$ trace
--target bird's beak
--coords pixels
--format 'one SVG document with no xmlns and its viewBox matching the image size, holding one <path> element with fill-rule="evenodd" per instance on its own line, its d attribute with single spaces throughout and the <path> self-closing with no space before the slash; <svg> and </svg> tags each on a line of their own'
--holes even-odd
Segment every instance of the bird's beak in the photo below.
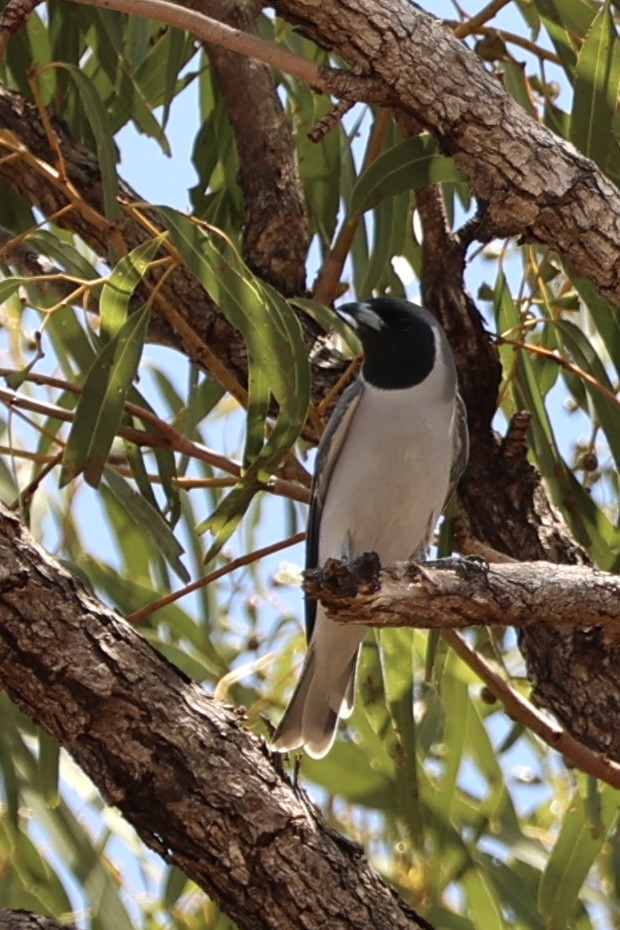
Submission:
<svg viewBox="0 0 620 930">
<path fill-rule="evenodd" d="M 382 320 L 374 310 L 365 302 L 352 302 L 340 306 L 336 308 L 336 313 L 357 331 L 360 326 L 364 326 L 379 332 L 383 326 Z"/>
</svg>

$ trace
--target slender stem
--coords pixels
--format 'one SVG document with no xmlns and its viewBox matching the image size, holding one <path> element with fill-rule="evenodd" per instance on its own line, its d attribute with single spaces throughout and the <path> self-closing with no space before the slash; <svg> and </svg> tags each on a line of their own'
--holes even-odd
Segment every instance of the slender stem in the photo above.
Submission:
<svg viewBox="0 0 620 930">
<path fill-rule="evenodd" d="M 125 402 L 124 409 L 153 428 L 156 433 L 148 433 L 129 427 L 120 427 L 118 435 L 140 445 L 152 447 L 160 447 L 165 445 L 176 451 L 206 462 L 236 478 L 241 478 L 242 469 L 239 463 L 185 437 L 173 427 L 149 411 L 130 402 Z M 10 390 L 0 389 L 0 400 L 17 413 L 21 408 L 66 422 L 73 422 L 73 412 L 49 403 L 35 400 Z M 309 503 L 309 490 L 304 486 L 280 477 L 274 477 L 264 485 L 264 489 L 270 493 L 304 503 Z M 83 391 L 80 385 L 50 376 L 29 372 L 24 379 L 30 382 L 79 394 Z M 0 378 L 16 373 L 14 369 L 0 368 Z"/>
<path fill-rule="evenodd" d="M 238 568 L 252 563 L 264 557 L 301 542 L 305 539 L 305 532 L 300 532 L 279 542 L 249 553 L 234 560 L 221 568 L 216 570 L 179 590 L 168 595 L 126 616 L 126 620 L 131 623 L 136 623 L 145 617 L 187 595 L 215 581 Z"/>
<path fill-rule="evenodd" d="M 614 392 L 603 385 L 590 374 L 564 357 L 554 350 L 548 350 L 543 347 L 520 341 L 498 336 L 496 340 L 498 344 L 508 345 L 547 358 L 578 377 L 615 405 L 620 407 L 620 399 Z"/>
<path fill-rule="evenodd" d="M 463 38 L 478 31 L 487 22 L 491 19 L 504 7 L 512 0 L 491 0 L 479 13 L 454 28 L 453 33 L 456 38 Z"/>
<path fill-rule="evenodd" d="M 494 671 L 482 656 L 475 650 L 454 630 L 442 630 L 442 636 L 460 657 L 481 679 L 495 696 L 503 705 L 509 717 L 525 726 L 537 735 L 548 745 L 569 759 L 580 769 L 597 777 L 616 788 L 620 788 L 620 765 L 593 751 L 557 725 L 552 723 L 527 700 L 510 687 L 508 683 Z"/>
<path fill-rule="evenodd" d="M 329 93 L 329 83 L 323 70 L 314 62 L 293 53 L 285 48 L 217 21 L 194 10 L 161 0 L 74 0 L 88 5 L 144 17 L 188 31 L 200 40 L 241 54 L 287 72 L 319 90 Z"/>
</svg>

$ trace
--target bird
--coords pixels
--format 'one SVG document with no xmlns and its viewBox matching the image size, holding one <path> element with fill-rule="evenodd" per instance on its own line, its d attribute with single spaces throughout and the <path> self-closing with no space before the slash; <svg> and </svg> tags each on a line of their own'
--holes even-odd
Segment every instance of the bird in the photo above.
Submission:
<svg viewBox="0 0 620 930">
<path fill-rule="evenodd" d="M 459 391 L 454 359 L 443 328 L 429 310 L 406 300 L 385 296 L 342 305 L 335 311 L 355 329 L 363 347 L 363 360 L 358 376 L 342 394 L 327 423 L 316 456 L 306 539 L 306 569 L 322 566 L 329 557 L 349 561 L 367 552 L 376 552 L 382 564 L 410 558 L 424 560 L 438 519 L 466 466 L 468 455 L 468 433 L 465 407 Z M 340 720 L 348 718 L 353 710 L 357 659 L 366 626 L 340 624 L 329 618 L 319 602 L 305 599 L 307 652 L 298 683 L 271 741 L 271 749 L 281 752 L 302 748 L 311 758 L 320 759 L 330 752 Z"/>
</svg>

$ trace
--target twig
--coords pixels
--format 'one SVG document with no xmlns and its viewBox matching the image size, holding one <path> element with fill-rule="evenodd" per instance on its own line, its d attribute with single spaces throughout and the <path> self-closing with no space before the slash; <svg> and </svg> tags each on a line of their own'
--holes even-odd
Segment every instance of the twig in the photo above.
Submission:
<svg viewBox="0 0 620 930">
<path fill-rule="evenodd" d="M 496 337 L 496 342 L 499 344 L 509 345 L 543 357 L 555 362 L 561 367 L 580 378 L 608 400 L 620 407 L 620 398 L 612 391 L 607 388 L 598 381 L 590 374 L 579 367 L 562 356 L 555 350 L 549 350 L 542 347 L 516 340 L 506 338 L 500 335 Z"/>
<path fill-rule="evenodd" d="M 347 112 L 353 107 L 354 101 L 345 100 L 338 103 L 319 121 L 307 135 L 310 140 L 315 143 L 319 143 L 342 119 Z"/>
<path fill-rule="evenodd" d="M 527 51 L 539 59 L 551 62 L 555 64 L 560 64 L 560 57 L 555 53 L 539 46 L 526 38 L 506 31 L 484 26 L 477 29 L 476 32 L 485 36 L 498 36 L 504 43 L 518 46 Z"/>
<path fill-rule="evenodd" d="M 455 27 L 453 33 L 456 38 L 463 38 L 478 31 L 482 26 L 496 15 L 503 7 L 507 6 L 510 0 L 491 0 L 479 13 Z"/>
<path fill-rule="evenodd" d="M 502 704 L 509 717 L 525 726 L 537 735 L 549 746 L 569 759 L 580 769 L 593 775 L 616 788 L 620 788 L 620 765 L 593 751 L 573 737 L 558 725 L 552 724 L 526 699 L 517 692 L 502 678 L 497 674 L 480 654 L 474 650 L 455 630 L 443 630 L 442 635 L 444 639 L 467 665 L 474 671 Z"/>
<path fill-rule="evenodd" d="M 241 466 L 232 460 L 216 453 L 201 444 L 193 442 L 180 434 L 173 428 L 145 410 L 132 404 L 127 404 L 126 409 L 145 421 L 153 424 L 157 434 L 149 433 L 130 427 L 120 426 L 117 435 L 139 445 L 154 447 L 166 446 L 185 453 L 236 476 L 241 477 Z M 24 409 L 66 422 L 72 422 L 74 418 L 73 412 L 49 403 L 32 399 L 11 390 L 0 388 L 0 400 L 10 408 L 14 407 Z"/>
<path fill-rule="evenodd" d="M 139 445 L 153 447 L 160 447 L 164 445 L 176 451 L 205 462 L 237 478 L 241 477 L 242 469 L 239 463 L 185 437 L 173 427 L 149 411 L 130 402 L 126 402 L 123 409 L 154 429 L 156 433 L 148 433 L 129 427 L 121 427 L 118 431 L 119 436 Z M 67 422 L 73 422 L 73 412 L 45 402 L 33 400 L 13 391 L 0 388 L 0 399 L 10 408 L 22 408 Z M 276 476 L 263 485 L 264 491 L 304 503 L 309 503 L 309 491 L 307 487 Z M 29 371 L 24 380 L 37 384 L 56 388 L 78 394 L 82 393 L 81 385 Z M 5 377 L 16 372 L 12 369 L 0 368 L 0 377 Z"/>
<path fill-rule="evenodd" d="M 306 536 L 305 532 L 300 532 L 279 542 L 247 554 L 236 559 L 219 569 L 177 591 L 163 597 L 141 609 L 126 616 L 126 620 L 131 623 L 135 623 L 147 616 L 175 601 L 215 581 L 238 568 L 252 563 L 263 557 L 274 553 L 303 541 Z"/>
<path fill-rule="evenodd" d="M 295 76 L 320 92 L 348 99 L 387 103 L 392 93 L 379 81 L 355 75 L 348 71 L 319 65 L 292 52 L 285 48 L 234 28 L 191 9 L 161 0 L 74 0 L 89 5 L 147 18 L 188 31 L 200 40 L 244 55 Z M 24 0 L 10 0 L 4 12 L 14 3 L 20 3 Z M 0 43 L 0 56 L 3 52 L 3 47 Z M 3 21 L 0 17 L 0 31 Z"/>
</svg>

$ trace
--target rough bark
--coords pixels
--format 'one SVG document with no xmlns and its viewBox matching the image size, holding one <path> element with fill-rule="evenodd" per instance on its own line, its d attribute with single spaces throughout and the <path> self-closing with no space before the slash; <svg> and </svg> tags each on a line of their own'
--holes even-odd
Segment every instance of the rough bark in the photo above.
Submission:
<svg viewBox="0 0 620 930">
<path fill-rule="evenodd" d="M 203 887 L 240 926 L 268 930 L 318 930 L 328 925 L 336 930 L 412 930 L 429 926 L 380 880 L 364 859 L 360 848 L 335 833 L 299 789 L 290 783 L 263 742 L 243 729 L 243 714 L 216 702 L 151 648 L 125 621 L 86 592 L 79 583 L 41 550 L 11 513 L 0 507 L 0 679 L 14 702 L 65 747 L 98 787 L 108 803 L 117 806 L 146 843 Z"/>
<path fill-rule="evenodd" d="M 323 568 L 306 572 L 304 586 L 307 595 L 322 602 L 332 616 L 340 621 L 376 627 L 416 627 L 426 629 L 460 629 L 479 626 L 494 625 L 524 629 L 543 624 L 549 627 L 575 629 L 592 636 L 596 630 L 598 639 L 610 645 L 620 643 L 620 578 L 583 566 L 569 566 L 546 562 L 511 562 L 500 564 L 454 560 L 449 563 L 397 563 L 381 567 L 375 554 L 371 553 L 348 565 L 337 560 L 329 560 Z"/>
<path fill-rule="evenodd" d="M 573 267 L 599 285 L 602 296 L 620 304 L 620 263 L 617 258 L 620 241 L 620 196 L 617 188 L 600 173 L 594 164 L 533 119 L 504 91 L 497 79 L 483 68 L 481 61 L 453 36 L 451 30 L 439 20 L 405 0 L 348 0 L 327 4 L 319 0 L 275 0 L 274 9 L 323 47 L 334 49 L 364 75 L 383 81 L 397 101 L 395 105 L 427 127 L 466 175 L 474 193 L 488 204 L 488 218 L 497 235 L 520 237 L 540 241 L 558 250 Z"/>
<path fill-rule="evenodd" d="M 72 926 L 65 923 L 61 924 L 55 920 L 23 910 L 11 910 L 3 908 L 0 911 L 0 930 L 72 930 Z"/>
</svg>

